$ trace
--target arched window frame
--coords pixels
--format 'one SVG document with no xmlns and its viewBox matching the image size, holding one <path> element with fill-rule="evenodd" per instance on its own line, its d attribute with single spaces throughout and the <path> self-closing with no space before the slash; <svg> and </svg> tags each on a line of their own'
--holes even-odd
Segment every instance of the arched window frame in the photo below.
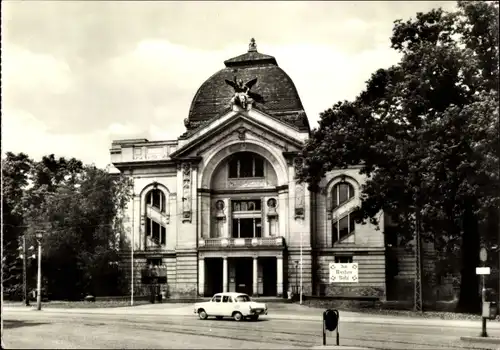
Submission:
<svg viewBox="0 0 500 350">
<path fill-rule="evenodd" d="M 342 242 L 339 236 L 339 230 L 338 226 L 341 220 L 335 220 L 335 216 L 334 213 L 340 208 L 350 203 L 356 206 L 360 205 L 359 191 L 360 187 L 359 183 L 354 179 L 342 173 L 341 175 L 334 177 L 327 186 L 326 191 L 327 198 L 326 199 L 326 212 L 327 224 L 326 241 L 329 247 Z M 340 185 L 346 183 L 349 185 L 349 191 L 352 191 L 352 197 L 349 192 L 347 200 L 339 203 L 337 196 L 337 205 L 334 207 L 334 195 L 337 193 L 335 189 Z M 349 236 L 355 232 L 355 227 L 356 225 L 351 217 L 354 213 L 350 212 L 348 216 L 348 229 L 349 233 L 344 237 L 342 239 Z M 336 223 L 337 233 L 333 232 Z M 353 230 L 349 229 L 353 224 Z M 335 233 L 336 238 L 333 237 Z"/>
<path fill-rule="evenodd" d="M 143 249 L 145 249 L 147 245 L 146 243 L 147 233 L 147 216 L 148 206 L 151 202 L 153 191 L 160 191 L 161 195 L 161 201 L 160 208 L 158 208 L 164 219 L 164 224 L 167 225 L 170 223 L 170 192 L 167 187 L 157 182 L 154 182 L 144 187 L 140 194 L 140 201 L 141 205 L 139 214 L 140 216 L 141 229 L 140 230 L 142 236 L 141 243 Z M 165 242 L 160 242 L 161 246 L 165 247 L 166 241 L 166 237 L 167 233 L 165 231 Z"/>
</svg>

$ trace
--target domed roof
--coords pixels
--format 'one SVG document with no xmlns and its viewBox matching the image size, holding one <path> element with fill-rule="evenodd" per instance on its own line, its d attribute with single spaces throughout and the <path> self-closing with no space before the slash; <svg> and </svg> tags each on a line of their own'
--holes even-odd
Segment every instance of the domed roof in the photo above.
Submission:
<svg viewBox="0 0 500 350">
<path fill-rule="evenodd" d="M 255 100 L 252 106 L 282 121 L 299 130 L 309 131 L 309 123 L 295 85 L 289 76 L 279 67 L 275 58 L 258 52 L 253 38 L 250 43 L 248 52 L 225 61 L 225 67 L 213 75 L 200 86 L 192 102 L 188 117 L 185 123 L 188 130 L 196 128 L 205 122 L 217 116 L 221 116 L 230 111 L 230 102 L 235 93 L 233 88 L 225 80 L 233 81 L 241 79 L 244 84 L 256 78 L 256 84 L 252 86 L 250 91 L 254 94 L 260 95 L 262 99 Z"/>
</svg>

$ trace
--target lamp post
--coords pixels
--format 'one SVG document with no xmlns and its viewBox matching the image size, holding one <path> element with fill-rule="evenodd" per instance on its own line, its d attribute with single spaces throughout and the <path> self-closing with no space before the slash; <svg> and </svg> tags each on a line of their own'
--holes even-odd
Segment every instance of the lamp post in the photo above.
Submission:
<svg viewBox="0 0 500 350">
<path fill-rule="evenodd" d="M 302 231 L 301 229 L 300 236 L 300 305 L 302 305 L 302 301 L 303 285 L 303 263 L 302 244 L 303 246 L 302 239 Z"/>
<path fill-rule="evenodd" d="M 23 234 L 23 283 L 23 292 L 25 303 L 26 306 L 30 306 L 29 297 L 28 298 L 27 278 L 27 258 L 26 240 L 26 236 L 27 235 Z"/>
<path fill-rule="evenodd" d="M 299 288 L 298 279 L 298 267 L 299 261 L 296 260 L 295 263 L 295 289 L 297 294 L 298 292 L 298 286 Z"/>
<path fill-rule="evenodd" d="M 38 245 L 38 264 L 37 285 L 37 310 L 41 310 L 41 268 L 42 248 L 41 241 L 43 237 L 44 231 L 39 230 L 37 231 L 36 232 L 36 237 Z"/>
</svg>

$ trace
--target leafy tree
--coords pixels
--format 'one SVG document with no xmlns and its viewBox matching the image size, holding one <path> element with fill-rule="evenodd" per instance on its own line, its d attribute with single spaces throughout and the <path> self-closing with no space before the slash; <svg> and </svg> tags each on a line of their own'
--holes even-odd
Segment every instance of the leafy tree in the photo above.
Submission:
<svg viewBox="0 0 500 350">
<path fill-rule="evenodd" d="M 7 296 L 14 295 L 21 297 L 22 293 L 22 262 L 19 258 L 20 254 L 20 237 L 24 234 L 23 219 L 23 210 L 21 202 L 23 191 L 28 184 L 28 177 L 32 164 L 32 160 L 24 153 L 15 154 L 8 152 L 2 162 L 2 169 L 3 191 L 2 195 L 3 209 L 3 235 L 4 245 L 2 266 L 4 279 L 4 289 Z"/>
<path fill-rule="evenodd" d="M 47 288 L 53 299 L 77 299 L 88 293 L 96 295 L 108 295 L 119 294 L 123 279 L 117 263 L 119 258 L 117 249 L 118 245 L 115 218 L 123 203 L 127 201 L 130 195 L 130 184 L 123 178 L 115 178 L 115 176 L 93 166 L 85 166 L 78 160 L 61 158 L 57 160 L 52 155 L 44 158 L 33 167 L 33 187 L 25 192 L 25 207 L 29 208 L 26 220 L 31 223 L 30 230 L 42 228 L 46 231 L 43 241 L 44 252 L 43 263 L 44 275 L 47 279 Z"/>
<path fill-rule="evenodd" d="M 319 129 L 314 130 L 302 153 L 307 162 L 297 178 L 310 183 L 310 188 L 314 191 L 324 174 L 333 169 L 362 164 L 361 172 L 369 177 L 362 192 L 361 218 L 377 224 L 376 215 L 381 209 L 387 212 L 409 241 L 415 231 L 415 216 L 419 217 L 424 238 L 435 241 L 437 249 L 448 250 L 450 255 L 461 247 L 461 289 L 458 311 L 477 311 L 479 306 L 478 283 L 475 268 L 479 262 L 480 226 L 488 219 L 495 219 L 499 206 L 498 60 L 498 2 L 460 1 L 456 12 L 446 12 L 440 9 L 418 14 L 413 20 L 395 22 L 391 39 L 392 47 L 402 54 L 401 63 L 386 69 L 380 69 L 371 76 L 364 91 L 352 102 L 340 102 L 320 115 Z"/>
</svg>

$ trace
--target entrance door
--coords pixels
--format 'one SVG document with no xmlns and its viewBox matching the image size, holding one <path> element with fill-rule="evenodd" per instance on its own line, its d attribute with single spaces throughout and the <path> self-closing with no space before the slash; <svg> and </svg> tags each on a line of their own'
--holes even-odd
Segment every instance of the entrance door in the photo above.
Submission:
<svg viewBox="0 0 500 350">
<path fill-rule="evenodd" d="M 277 296 L 277 263 L 276 258 L 259 258 L 262 265 L 263 277 L 262 275 L 263 287 L 263 296 Z"/>
<path fill-rule="evenodd" d="M 252 294 L 253 270 L 253 263 L 252 258 L 239 258 L 234 260 L 235 266 L 235 281 L 236 285 L 234 290 L 239 293 L 244 293 L 250 295 Z"/>
<path fill-rule="evenodd" d="M 221 293 L 223 290 L 223 275 L 222 277 L 223 271 L 223 262 L 222 258 L 205 258 L 205 296 L 212 296 L 217 293 Z"/>
</svg>

